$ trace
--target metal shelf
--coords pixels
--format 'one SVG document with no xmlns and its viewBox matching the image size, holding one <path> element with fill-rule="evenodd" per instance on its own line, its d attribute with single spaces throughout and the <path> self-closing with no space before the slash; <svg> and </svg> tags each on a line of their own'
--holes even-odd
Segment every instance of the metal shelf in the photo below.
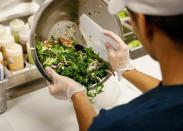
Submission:
<svg viewBox="0 0 183 131">
<path fill-rule="evenodd" d="M 19 71 L 9 71 L 6 67 L 5 70 L 6 78 L 8 79 L 7 84 L 7 89 L 8 89 L 21 85 L 25 83 L 27 83 L 31 81 L 33 81 L 42 77 L 42 76 L 37 69 L 35 65 L 33 65 L 26 63 L 26 64 L 25 68 Z"/>
<path fill-rule="evenodd" d="M 130 25 L 128 21 L 131 19 L 128 17 L 126 18 L 120 19 L 123 31 L 123 36 L 122 37 L 125 41 L 125 38 L 131 36 L 129 35 L 134 35 L 134 32 L 131 30 L 133 30 L 131 25 Z M 143 47 L 144 46 L 140 46 L 132 49 L 130 49 L 130 53 L 131 59 L 135 59 L 143 56 L 147 54 Z M 124 31 L 125 27 L 128 31 L 126 32 Z"/>
<path fill-rule="evenodd" d="M 31 90 L 27 87 L 30 86 L 34 89 L 38 89 L 44 87 L 45 87 L 45 83 L 45 81 L 35 65 L 30 64 L 25 61 L 25 68 L 21 70 L 17 71 L 13 71 L 7 70 L 9 69 L 5 67 L 5 80 L 1 81 L 0 82 L 0 88 L 4 88 L 7 89 L 7 94 L 11 94 L 10 95 L 10 98 L 12 98 L 11 96 L 17 96 L 16 94 L 18 94 L 19 90 L 23 88 L 26 90 Z M 18 18 L 23 19 L 21 20 L 27 21 L 28 17 L 37 11 L 37 10 L 39 6 L 44 0 L 9 0 L 3 4 L 3 1 L 0 2 L 1 5 L 0 8 L 1 11 L 0 14 L 2 14 L 0 18 L 0 24 L 6 25 L 8 26 L 10 21 L 13 19 Z M 12 9 L 13 9 L 17 11 L 12 13 L 13 12 L 9 10 Z M 26 92 L 28 91 L 24 91 L 22 92 Z M 15 95 L 14 92 L 16 92 L 16 93 Z M 43 83 L 44 83 L 44 84 L 40 84 Z"/>
<path fill-rule="evenodd" d="M 5 66 L 5 80 L 1 81 L 0 84 L 0 89 L 3 85 L 3 87 L 6 86 L 6 89 L 9 89 L 23 84 L 26 83 L 33 81 L 37 79 L 43 78 L 42 77 L 42 76 L 37 69 L 35 65 L 33 65 L 26 63 L 26 67 L 23 69 L 19 71 L 9 71 Z"/>
</svg>

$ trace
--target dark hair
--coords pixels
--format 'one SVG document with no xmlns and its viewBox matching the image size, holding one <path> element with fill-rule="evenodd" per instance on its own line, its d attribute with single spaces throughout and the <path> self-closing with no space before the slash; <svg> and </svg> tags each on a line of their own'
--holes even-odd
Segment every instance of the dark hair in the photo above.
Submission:
<svg viewBox="0 0 183 131">
<path fill-rule="evenodd" d="M 180 47 L 180 46 L 183 47 L 183 14 L 179 15 L 173 16 L 155 16 L 145 15 L 145 17 L 147 21 L 149 26 L 153 25 L 154 26 L 155 26 L 166 34 L 170 39 L 174 41 L 177 46 Z M 129 9 L 128 8 L 129 11 L 132 15 L 133 18 L 135 15 L 135 13 Z"/>
</svg>

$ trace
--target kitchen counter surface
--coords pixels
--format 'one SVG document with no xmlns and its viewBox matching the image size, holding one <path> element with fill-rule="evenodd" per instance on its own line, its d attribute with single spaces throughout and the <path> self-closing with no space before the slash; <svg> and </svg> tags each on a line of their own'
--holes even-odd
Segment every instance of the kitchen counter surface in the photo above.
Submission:
<svg viewBox="0 0 183 131">
<path fill-rule="evenodd" d="M 3 131 L 34 131 L 32 130 L 39 131 L 79 131 L 74 111 L 71 103 L 69 102 L 56 100 L 49 95 L 48 90 L 47 88 L 44 88 L 28 94 L 9 101 L 8 104 L 8 109 L 5 113 L 0 115 L 0 130 Z M 120 95 L 113 105 L 106 107 L 108 109 L 120 104 L 124 104 L 133 99 L 141 94 L 141 92 L 139 91 L 132 85 L 124 79 L 117 85 L 120 85 L 119 90 L 120 88 Z M 137 69 L 151 75 L 161 79 L 159 65 L 148 56 L 144 56 L 134 61 L 133 62 Z M 100 108 L 95 106 L 98 111 Z"/>
</svg>

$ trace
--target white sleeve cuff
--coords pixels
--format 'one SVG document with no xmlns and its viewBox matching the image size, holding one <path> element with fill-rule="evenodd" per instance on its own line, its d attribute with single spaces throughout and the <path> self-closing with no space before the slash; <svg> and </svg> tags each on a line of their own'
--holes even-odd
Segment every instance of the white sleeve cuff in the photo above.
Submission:
<svg viewBox="0 0 183 131">
<path fill-rule="evenodd" d="M 124 72 L 132 70 L 135 70 L 135 67 L 130 63 L 131 64 L 126 65 L 128 66 L 122 67 L 116 70 L 117 75 L 118 77 L 118 79 L 120 82 L 123 77 L 122 76 Z"/>
</svg>

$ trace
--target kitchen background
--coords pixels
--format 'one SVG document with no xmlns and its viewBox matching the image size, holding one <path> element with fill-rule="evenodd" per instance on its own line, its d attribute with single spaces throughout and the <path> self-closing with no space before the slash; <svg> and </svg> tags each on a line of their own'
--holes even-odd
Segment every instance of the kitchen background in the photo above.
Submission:
<svg viewBox="0 0 183 131">
<path fill-rule="evenodd" d="M 33 15 L 38 9 L 40 5 L 45 0 L 0 0 L 0 43 L 1 47 L 0 58 L 0 112 L 4 114 L 0 114 L 0 130 L 5 131 L 30 131 L 34 130 L 39 131 L 77 131 L 78 129 L 74 112 L 71 104 L 72 103 L 54 100 L 48 93 L 45 81 L 34 64 L 30 51 L 29 36 L 32 24 L 33 24 Z M 146 73 L 161 79 L 161 76 L 159 70 L 159 65 L 148 56 L 132 31 L 129 21 L 129 17 L 125 8 L 118 16 L 120 19 L 123 33 L 122 38 L 129 45 L 131 52 L 131 57 L 136 68 Z M 104 108 L 109 109 L 117 105 L 126 103 L 127 102 L 141 94 L 142 93 L 127 81 L 123 79 L 120 83 L 116 78 L 112 77 L 106 85 L 105 89 L 103 94 L 98 96 L 94 105 L 97 110 Z M 19 43 L 12 46 L 13 41 Z M 113 90 L 110 89 L 114 86 Z"/>
</svg>

